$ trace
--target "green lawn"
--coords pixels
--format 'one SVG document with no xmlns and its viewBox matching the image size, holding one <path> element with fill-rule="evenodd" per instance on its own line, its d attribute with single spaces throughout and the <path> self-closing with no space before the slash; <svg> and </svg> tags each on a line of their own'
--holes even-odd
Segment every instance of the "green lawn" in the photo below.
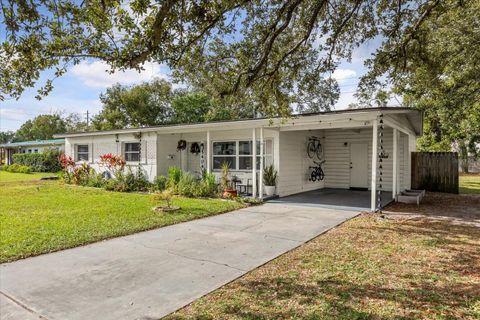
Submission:
<svg viewBox="0 0 480 320">
<path fill-rule="evenodd" d="M 461 175 L 459 178 L 459 191 L 460 193 L 469 194 L 480 194 L 480 175 L 476 174 L 478 175 Z"/>
<path fill-rule="evenodd" d="M 0 183 L 4 182 L 25 181 L 38 180 L 42 177 L 45 176 L 49 176 L 56 175 L 53 173 L 43 173 L 45 172 L 37 173 L 26 174 L 22 173 L 13 173 L 4 171 L 0 171 Z"/>
<path fill-rule="evenodd" d="M 12 182 L 0 184 L 0 224 L 1 228 L 0 251 L 0 262 L 4 262 L 76 246 L 97 241 L 108 238 L 124 235 L 216 214 L 239 208 L 243 205 L 233 201 L 228 201 L 217 199 L 200 199 L 174 198 L 173 204 L 181 207 L 181 210 L 173 213 L 155 213 L 150 209 L 154 206 L 149 195 L 110 192 L 99 189 L 88 188 L 65 185 L 58 182 Z"/>
</svg>

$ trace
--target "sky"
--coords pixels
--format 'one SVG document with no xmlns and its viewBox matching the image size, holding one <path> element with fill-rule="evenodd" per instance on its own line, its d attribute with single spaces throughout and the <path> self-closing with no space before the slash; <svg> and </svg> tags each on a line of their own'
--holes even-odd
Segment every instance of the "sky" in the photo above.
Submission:
<svg viewBox="0 0 480 320">
<path fill-rule="evenodd" d="M 83 61 L 79 64 L 70 67 L 65 75 L 55 80 L 53 84 L 54 88 L 48 96 L 39 101 L 35 97 L 38 88 L 28 88 L 18 100 L 13 99 L 0 102 L 0 131 L 16 130 L 26 121 L 38 115 L 51 113 L 62 112 L 66 114 L 77 113 L 85 117 L 87 110 L 91 116 L 97 113 L 102 109 L 99 97 L 108 87 L 116 83 L 130 85 L 150 80 L 156 77 L 169 79 L 170 71 L 167 67 L 154 63 L 149 63 L 144 66 L 145 70 L 140 73 L 134 70 L 130 70 L 111 74 L 107 72 L 108 66 L 100 61 Z M 349 104 L 355 101 L 354 95 L 359 79 L 366 71 L 363 62 L 374 50 L 378 44 L 373 41 L 364 45 L 355 51 L 350 62 L 343 61 L 333 75 L 339 83 L 341 94 L 335 108 L 337 110 L 346 108 Z M 42 74 L 38 84 L 43 84 L 53 73 L 47 71 Z"/>
</svg>

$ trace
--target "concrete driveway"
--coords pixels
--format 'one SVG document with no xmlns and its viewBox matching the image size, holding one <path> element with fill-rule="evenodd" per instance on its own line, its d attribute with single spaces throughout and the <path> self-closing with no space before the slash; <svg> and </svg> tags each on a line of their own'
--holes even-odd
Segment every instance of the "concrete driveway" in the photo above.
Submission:
<svg viewBox="0 0 480 320">
<path fill-rule="evenodd" d="M 298 246 L 340 223 L 358 214 L 358 212 L 267 203 L 261 206 L 246 208 L 225 214 L 184 223 L 49 254 L 0 265 L 0 319 L 157 319 L 168 314 L 274 258 Z"/>
</svg>

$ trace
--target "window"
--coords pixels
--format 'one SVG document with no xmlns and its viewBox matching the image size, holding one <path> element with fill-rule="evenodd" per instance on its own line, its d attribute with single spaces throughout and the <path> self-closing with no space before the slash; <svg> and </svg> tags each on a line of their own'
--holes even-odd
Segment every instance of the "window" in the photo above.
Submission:
<svg viewBox="0 0 480 320">
<path fill-rule="evenodd" d="M 34 149 L 33 153 L 34 151 L 34 153 L 38 153 L 38 149 Z"/>
<path fill-rule="evenodd" d="M 88 161 L 89 157 L 89 149 L 88 145 L 76 145 L 76 161 Z"/>
<path fill-rule="evenodd" d="M 223 163 L 225 162 L 229 164 L 231 170 L 236 170 L 236 142 L 213 142 L 213 169 L 221 169 Z"/>
<path fill-rule="evenodd" d="M 239 164 L 238 169 L 241 170 L 252 170 L 252 141 L 239 141 Z"/>
<path fill-rule="evenodd" d="M 248 171 L 253 169 L 253 150 L 252 141 L 231 141 L 227 142 L 213 142 L 213 169 L 216 170 L 221 169 L 222 164 L 225 162 L 229 163 L 231 170 L 244 170 Z M 264 140 L 264 167 L 273 163 L 273 140 Z M 258 171 L 260 168 L 260 142 L 257 140 L 256 147 L 257 160 L 256 164 Z"/>
<path fill-rule="evenodd" d="M 124 157 L 126 161 L 133 162 L 140 162 L 140 152 L 141 148 L 139 142 L 135 142 L 137 143 L 125 143 L 124 148 Z"/>
</svg>

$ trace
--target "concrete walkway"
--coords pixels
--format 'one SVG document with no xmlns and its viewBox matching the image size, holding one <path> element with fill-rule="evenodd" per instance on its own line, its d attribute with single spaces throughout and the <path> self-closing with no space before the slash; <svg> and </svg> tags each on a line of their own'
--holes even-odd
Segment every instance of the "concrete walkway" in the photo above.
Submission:
<svg viewBox="0 0 480 320">
<path fill-rule="evenodd" d="M 358 214 L 357 212 L 322 208 L 313 208 L 268 203 L 261 206 L 243 209 L 225 214 L 166 227 L 63 251 L 22 260 L 0 266 L 0 319 L 157 319 L 168 314 L 274 258 L 300 245 L 336 225 Z"/>
</svg>

